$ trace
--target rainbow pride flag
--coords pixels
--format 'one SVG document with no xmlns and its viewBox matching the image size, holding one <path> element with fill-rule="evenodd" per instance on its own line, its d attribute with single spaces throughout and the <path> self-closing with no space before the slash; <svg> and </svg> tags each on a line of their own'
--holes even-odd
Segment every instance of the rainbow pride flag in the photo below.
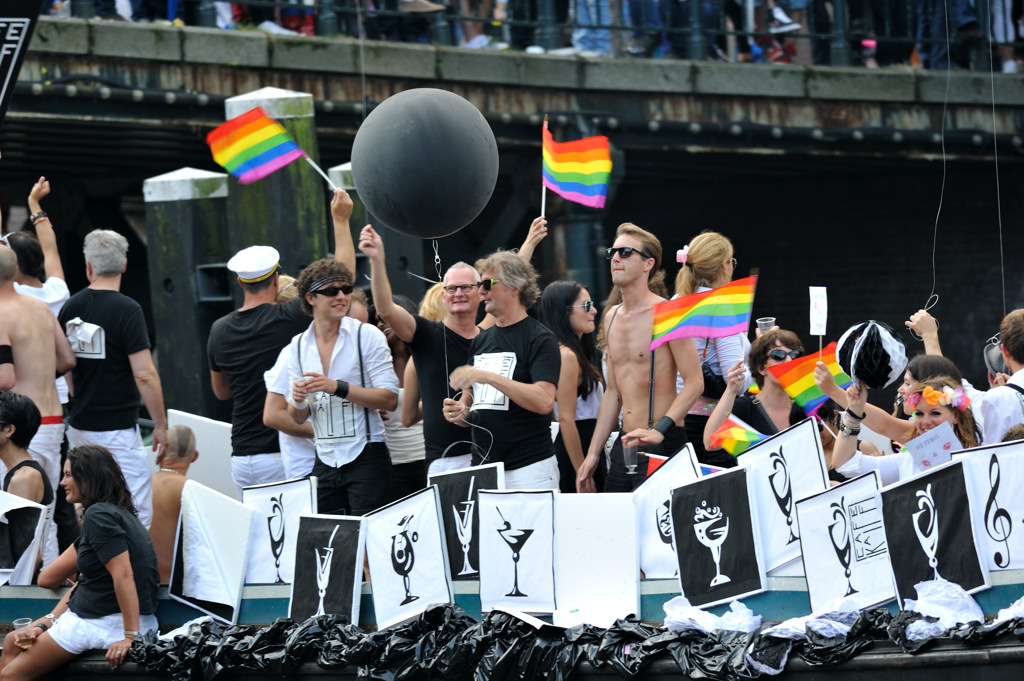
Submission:
<svg viewBox="0 0 1024 681">
<path fill-rule="evenodd" d="M 655 309 L 650 351 L 671 340 L 691 337 L 718 338 L 746 332 L 750 317 L 757 277 L 752 276 L 737 280 L 718 288 L 659 303 Z"/>
<path fill-rule="evenodd" d="M 808 355 L 767 368 L 782 385 L 786 392 L 801 407 L 807 415 L 811 415 L 828 399 L 816 385 L 814 378 L 814 369 L 819 359 L 819 354 L 815 352 Z M 838 385 L 844 388 L 848 387 L 852 382 L 851 378 L 842 371 L 836 359 L 837 342 L 832 342 L 821 350 L 821 361 L 825 363 Z"/>
<path fill-rule="evenodd" d="M 757 431 L 751 426 L 735 415 L 730 415 L 722 425 L 711 437 L 711 443 L 712 449 L 724 449 L 732 455 L 737 456 L 753 445 L 765 440 L 768 436 Z"/>
<path fill-rule="evenodd" d="M 250 184 L 263 178 L 299 158 L 307 156 L 280 123 L 269 117 L 262 108 L 257 107 L 217 127 L 207 135 L 207 142 L 211 149 L 215 161 L 239 180 L 240 184 Z"/>
<path fill-rule="evenodd" d="M 569 201 L 596 208 L 603 208 L 605 204 L 610 173 L 612 167 L 608 137 L 597 136 L 571 142 L 555 142 L 545 119 L 543 126 L 543 185 Z"/>
</svg>

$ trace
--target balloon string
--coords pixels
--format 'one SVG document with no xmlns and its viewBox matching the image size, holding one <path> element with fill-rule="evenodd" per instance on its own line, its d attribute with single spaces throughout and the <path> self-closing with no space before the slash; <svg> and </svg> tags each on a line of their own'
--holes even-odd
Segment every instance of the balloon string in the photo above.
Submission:
<svg viewBox="0 0 1024 681">
<path fill-rule="evenodd" d="M 437 276 L 438 281 L 442 281 L 441 263 L 441 259 L 439 254 L 438 241 L 437 239 L 433 239 L 432 244 L 434 255 L 434 263 L 435 269 Z"/>
</svg>

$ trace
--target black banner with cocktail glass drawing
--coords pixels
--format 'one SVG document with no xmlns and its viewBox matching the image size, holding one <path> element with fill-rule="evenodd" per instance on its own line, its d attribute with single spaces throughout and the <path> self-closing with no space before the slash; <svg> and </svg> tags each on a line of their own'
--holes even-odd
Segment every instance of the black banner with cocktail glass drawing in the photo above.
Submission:
<svg viewBox="0 0 1024 681">
<path fill-rule="evenodd" d="M 478 492 L 484 489 L 504 489 L 504 476 L 503 463 L 499 463 L 470 467 L 428 476 L 428 484 L 437 486 L 449 563 L 449 574 L 453 580 L 475 580 L 479 578 L 479 521 Z"/>
<path fill-rule="evenodd" d="M 0 127 L 2 127 L 24 58 L 27 52 L 41 6 L 40 0 L 5 0 L 0 6 Z"/>
<path fill-rule="evenodd" d="M 888 487 L 882 491 L 883 517 L 894 582 L 900 608 L 904 607 L 906 599 L 918 599 L 915 584 L 941 578 L 954 583 L 970 593 L 989 587 L 988 571 L 983 569 L 971 519 L 974 511 L 968 495 L 962 460 L 956 460 Z"/>
<path fill-rule="evenodd" d="M 358 622 L 363 568 L 363 517 L 328 515 L 307 515 L 299 518 L 298 530 L 294 543 L 294 577 L 291 588 L 289 616 L 298 623 L 312 616 L 324 614 L 344 615 L 352 622 Z"/>
<path fill-rule="evenodd" d="M 671 490 L 671 513 L 677 555 L 680 586 L 683 595 L 696 607 L 707 607 L 763 591 L 766 587 L 765 571 L 757 538 L 757 522 L 752 513 L 748 483 L 751 472 L 743 467 L 699 479 Z"/>
</svg>

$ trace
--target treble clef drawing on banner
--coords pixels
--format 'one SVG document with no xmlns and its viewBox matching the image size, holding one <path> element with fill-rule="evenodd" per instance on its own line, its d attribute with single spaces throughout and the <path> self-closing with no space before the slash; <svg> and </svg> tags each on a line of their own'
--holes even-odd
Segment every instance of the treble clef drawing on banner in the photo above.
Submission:
<svg viewBox="0 0 1024 681">
<path fill-rule="evenodd" d="M 1012 520 L 1008 511 L 999 506 L 996 498 L 1000 487 L 1000 469 L 997 455 L 993 454 L 990 460 L 989 471 L 990 492 L 985 507 L 985 525 L 986 531 L 993 541 L 1003 544 L 1004 549 L 994 553 L 993 558 L 996 565 L 1001 568 L 1007 568 L 1010 563 L 1010 554 L 1008 540 L 1012 531 Z"/>
</svg>

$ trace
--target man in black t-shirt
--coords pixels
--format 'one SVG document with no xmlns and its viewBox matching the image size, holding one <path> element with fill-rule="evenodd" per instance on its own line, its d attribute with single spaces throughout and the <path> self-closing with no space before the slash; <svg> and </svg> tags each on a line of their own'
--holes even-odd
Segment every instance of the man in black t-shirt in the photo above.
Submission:
<svg viewBox="0 0 1024 681">
<path fill-rule="evenodd" d="M 85 237 L 84 250 L 89 287 L 73 295 L 61 310 L 58 317 L 78 362 L 71 374 L 74 394 L 70 404 L 67 433 L 69 446 L 98 445 L 109 450 L 119 465 L 131 491 L 140 521 L 148 528 L 151 520 L 151 473 L 137 424 L 140 395 L 154 424 L 153 449 L 160 456 L 165 445 L 167 424 L 160 380 L 151 355 L 149 337 L 141 307 L 137 302 L 119 292 L 122 275 L 126 268 L 128 243 L 124 236 L 110 230 L 94 230 Z"/>
<path fill-rule="evenodd" d="M 421 394 L 426 460 L 428 467 L 443 456 L 446 460 L 467 455 L 470 449 L 466 431 L 443 417 L 442 400 L 456 395 L 455 390 L 449 386 L 449 373 L 468 361 L 470 341 L 481 332 L 475 321 L 481 299 L 478 290 L 479 274 L 470 264 L 459 262 L 449 268 L 444 277 L 442 296 L 446 312 L 444 322 L 431 321 L 409 312 L 393 303 L 391 286 L 386 272 L 383 242 L 379 234 L 370 226 L 365 226 L 360 235 L 359 249 L 368 257 L 371 267 L 371 287 L 377 315 L 390 326 L 394 334 L 409 346 L 413 359 Z"/>
<path fill-rule="evenodd" d="M 559 472 L 550 433 L 551 416 L 561 364 L 557 339 L 551 331 L 527 315 L 527 310 L 540 296 L 533 267 L 510 251 L 499 251 L 476 263 L 482 277 L 481 293 L 487 312 L 494 316 L 496 325 L 480 333 L 470 344 L 471 365 L 455 368 L 450 377 L 451 386 L 463 390 L 461 400 L 444 399 L 443 412 L 447 421 L 462 425 L 470 425 L 475 445 L 473 464 L 504 462 L 506 487 L 510 489 L 559 489 Z"/>
<path fill-rule="evenodd" d="M 238 488 L 283 480 L 287 477 L 281 458 L 278 432 L 264 424 L 263 417 L 267 391 L 263 374 L 273 367 L 282 348 L 309 326 L 309 318 L 302 312 L 299 299 L 276 305 L 279 270 L 279 253 L 271 246 L 254 246 L 242 250 L 229 261 L 228 266 L 236 274 L 243 293 L 242 307 L 217 320 L 212 326 L 208 342 L 208 355 L 213 393 L 221 400 L 232 399 L 232 477 Z M 344 189 L 336 189 L 331 205 L 335 243 L 335 258 L 355 272 L 355 252 L 348 224 L 354 203 Z M 302 436 L 302 432 L 297 429 L 287 434 Z"/>
</svg>

